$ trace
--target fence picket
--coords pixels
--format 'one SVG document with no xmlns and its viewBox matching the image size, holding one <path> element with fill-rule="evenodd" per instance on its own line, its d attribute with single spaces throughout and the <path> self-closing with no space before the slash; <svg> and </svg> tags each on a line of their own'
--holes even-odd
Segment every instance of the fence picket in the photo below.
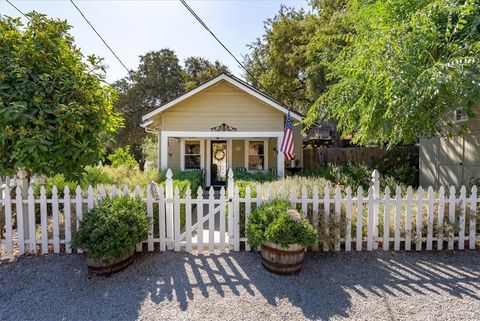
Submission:
<svg viewBox="0 0 480 321">
<path fill-rule="evenodd" d="M 308 206 L 307 200 L 308 198 L 308 191 L 306 186 L 303 186 L 301 192 L 302 195 L 301 196 L 302 198 L 301 209 L 305 216 L 306 214 L 307 216 Z"/>
<path fill-rule="evenodd" d="M 117 189 L 115 184 L 114 183 L 111 187 L 111 194 L 110 194 L 112 198 L 116 197 L 117 195 Z"/>
<path fill-rule="evenodd" d="M 390 190 L 388 186 L 385 189 L 384 213 L 383 243 L 383 250 L 387 251 L 389 250 L 390 242 L 390 204 L 391 200 L 390 195 Z"/>
<path fill-rule="evenodd" d="M 345 239 L 345 249 L 347 252 L 351 251 L 351 241 L 352 243 L 351 235 L 351 231 L 352 203 L 352 193 L 351 188 L 349 185 L 346 190 L 346 218 Z"/>
<path fill-rule="evenodd" d="M 443 230 L 444 225 L 445 205 L 445 191 L 443 186 L 441 186 L 439 190 L 439 195 L 437 219 L 437 250 L 442 250 L 443 246 L 443 239 L 444 235 Z"/>
<path fill-rule="evenodd" d="M 251 189 L 249 185 L 248 184 L 245 190 L 245 227 L 247 227 L 248 226 L 249 216 L 251 212 Z M 251 248 L 247 240 L 245 243 L 245 250 L 247 251 L 251 251 Z"/>
<path fill-rule="evenodd" d="M 234 241 L 235 239 L 234 247 L 234 251 L 239 251 L 240 249 L 240 239 L 239 218 L 239 189 L 238 185 L 236 185 L 234 191 Z"/>
<path fill-rule="evenodd" d="M 41 234 L 41 250 L 42 254 L 45 254 L 49 252 L 48 245 L 49 238 L 48 233 L 48 228 L 47 207 L 47 203 L 45 187 L 41 185 L 40 192 L 40 212 Z"/>
<path fill-rule="evenodd" d="M 10 193 L 10 189 L 8 184 L 7 182 L 5 189 L 4 203 L 5 223 L 5 231 L 6 249 L 7 253 L 11 254 L 13 251 L 13 230 L 12 207 L 12 202 Z"/>
<path fill-rule="evenodd" d="M 180 251 L 180 230 L 181 225 L 180 204 L 180 192 L 178 187 L 175 187 L 174 194 L 174 251 Z"/>
<path fill-rule="evenodd" d="M 225 212 L 226 204 L 225 193 L 225 189 L 222 185 L 220 192 L 220 243 L 220 251 L 223 252 L 225 251 Z M 246 213 L 246 218 L 247 220 L 248 216 Z"/>
<path fill-rule="evenodd" d="M 127 185 L 124 185 L 123 188 L 123 194 L 124 196 L 128 196 L 129 194 L 129 189 Z"/>
<path fill-rule="evenodd" d="M 192 251 L 192 239 L 191 241 L 192 235 L 192 212 L 191 195 L 191 191 L 190 186 L 187 186 L 185 198 L 185 229 L 186 235 L 185 233 L 186 251 L 189 253 L 193 252 Z"/>
<path fill-rule="evenodd" d="M 326 240 L 329 236 L 329 230 L 330 210 L 330 194 L 328 186 L 325 186 L 324 191 L 324 200 L 323 198 L 324 213 L 323 217 L 324 229 L 325 236 L 323 240 L 323 248 L 324 252 L 329 250 L 329 245 Z"/>
<path fill-rule="evenodd" d="M 214 238 L 215 232 L 214 228 L 215 220 L 214 212 L 215 204 L 214 190 L 211 186 L 209 190 L 208 207 L 208 211 L 209 239 L 209 243 L 208 248 L 209 252 L 213 252 L 214 250 Z"/>
<path fill-rule="evenodd" d="M 166 215 L 166 227 L 167 245 L 167 249 L 173 249 L 174 225 L 173 227 L 174 222 L 173 195 L 174 191 L 173 184 L 173 178 L 172 180 L 173 175 L 172 172 L 169 168 L 166 173 L 165 188 L 165 193 Z"/>
<path fill-rule="evenodd" d="M 424 192 L 422 187 L 420 186 L 418 189 L 418 194 L 416 220 L 415 244 L 415 247 L 417 251 L 421 250 L 423 241 L 422 242 L 423 218 L 423 198 Z"/>
<path fill-rule="evenodd" d="M 428 202 L 427 217 L 427 238 L 426 249 L 428 250 L 432 250 L 433 236 L 433 232 L 434 210 L 434 201 L 433 188 L 430 186 L 428 189 L 428 196 L 427 204 Z"/>
<path fill-rule="evenodd" d="M 290 189 L 290 202 L 294 205 L 292 206 L 296 207 L 297 199 L 297 192 L 296 187 L 292 185 Z"/>
<path fill-rule="evenodd" d="M 467 203 L 466 192 L 466 187 L 462 185 L 460 193 L 460 199 L 461 209 L 459 221 L 459 235 L 458 248 L 459 250 L 463 250 L 465 246 L 465 224 Z"/>
<path fill-rule="evenodd" d="M 455 195 L 456 191 L 454 186 L 450 186 L 450 193 L 448 203 L 449 201 L 449 225 L 452 227 L 455 223 L 455 217 L 456 199 Z M 449 250 L 453 250 L 454 248 L 454 229 L 450 228 L 449 238 L 448 241 L 448 245 L 447 245 Z"/>
<path fill-rule="evenodd" d="M 31 185 L 28 190 L 28 214 L 29 236 L 29 252 L 32 253 L 36 253 L 36 238 L 35 205 L 35 201 L 34 197 L 33 188 Z"/>
<path fill-rule="evenodd" d="M 23 205 L 22 192 L 20 186 L 17 186 L 16 191 L 16 208 L 17 228 L 18 240 L 19 250 L 19 254 L 21 254 L 25 253 L 25 243 L 24 226 L 24 222 Z"/>
<path fill-rule="evenodd" d="M 54 253 L 60 253 L 60 245 L 59 224 L 59 208 L 58 195 L 58 191 L 56 186 L 52 186 L 52 206 L 53 228 L 53 243 Z M 93 204 L 92 207 L 93 209 Z"/>
<path fill-rule="evenodd" d="M 106 196 L 106 192 L 105 187 L 102 183 L 99 187 L 98 191 L 99 195 L 99 198 L 100 200 L 105 198 Z"/>
<path fill-rule="evenodd" d="M 158 206 L 159 235 L 160 251 L 166 251 L 166 222 L 165 201 L 165 194 L 164 190 L 163 185 L 159 185 L 158 191 L 159 195 Z"/>
<path fill-rule="evenodd" d="M 341 212 L 341 191 L 339 186 L 337 184 L 335 191 L 335 216 L 334 218 L 335 222 L 334 226 L 335 226 L 334 232 L 336 237 L 333 239 L 335 239 L 334 250 L 336 251 L 340 251 L 340 244 L 341 232 L 340 228 Z"/>
<path fill-rule="evenodd" d="M 87 190 L 87 208 L 89 212 L 94 206 L 94 191 L 92 186 L 90 185 Z"/>
<path fill-rule="evenodd" d="M 204 248 L 203 247 L 203 202 L 202 204 L 203 198 L 203 191 L 201 187 L 199 187 L 197 191 L 197 200 L 196 204 L 197 216 L 197 251 L 198 253 L 202 253 Z M 233 208 L 232 210 L 232 227 L 233 225 Z"/>
<path fill-rule="evenodd" d="M 361 251 L 362 249 L 363 236 L 362 236 L 363 214 L 363 190 L 361 186 L 359 186 L 357 190 L 357 201 L 356 222 L 356 251 Z"/>
<path fill-rule="evenodd" d="M 70 191 L 68 187 L 69 186 L 65 186 L 64 190 L 63 205 L 64 219 L 65 241 L 65 252 L 67 253 L 71 253 L 71 204 Z"/>
<path fill-rule="evenodd" d="M 395 228 L 394 235 L 394 250 L 396 251 L 400 250 L 400 235 L 401 217 L 402 197 L 401 193 L 401 189 L 398 185 L 396 189 L 395 202 L 395 225 L 394 230 Z"/>
<path fill-rule="evenodd" d="M 412 214 L 412 188 L 410 185 L 407 189 L 406 208 L 405 230 L 405 250 L 407 251 L 411 250 L 411 240 L 412 224 L 411 220 Z"/>
<path fill-rule="evenodd" d="M 473 249 L 472 250 L 476 248 L 476 228 L 477 206 L 477 186 L 473 186 L 471 190 L 470 203 L 470 211 L 469 232 L 469 249 Z"/>
<path fill-rule="evenodd" d="M 76 209 L 75 208 L 76 220 L 76 230 L 78 231 L 79 226 L 79 222 L 82 220 L 83 216 L 83 205 L 82 192 L 80 186 L 77 186 L 76 189 L 75 203 Z M 78 249 L 77 251 L 78 253 L 82 253 L 84 252 L 80 249 Z M 113 186 L 112 188 L 112 194 L 113 192 Z"/>
<path fill-rule="evenodd" d="M 374 204 L 375 200 L 374 189 L 373 187 L 370 187 L 368 191 L 368 204 L 367 235 L 367 251 L 372 251 L 373 249 L 374 228 L 375 220 L 375 211 Z"/>
<path fill-rule="evenodd" d="M 316 184 L 313 188 L 312 211 L 312 220 L 313 226 L 316 231 L 318 231 L 319 221 L 319 190 L 317 185 Z M 313 251 L 318 251 L 318 238 L 313 247 Z"/>
<path fill-rule="evenodd" d="M 152 185 L 151 185 L 147 187 L 146 208 L 147 212 L 147 216 L 152 223 L 153 219 L 153 198 L 152 194 L 158 194 L 158 191 L 152 191 L 152 188 L 156 188 L 156 186 Z M 154 247 L 153 232 L 153 225 L 150 225 L 148 232 L 147 239 L 147 250 L 149 251 L 153 251 Z M 136 246 L 138 247 L 142 247 L 142 243 L 141 242 Z"/>
<path fill-rule="evenodd" d="M 272 184 L 269 184 L 268 191 L 268 199 L 269 201 L 273 200 L 275 196 L 274 193 Z"/>
</svg>

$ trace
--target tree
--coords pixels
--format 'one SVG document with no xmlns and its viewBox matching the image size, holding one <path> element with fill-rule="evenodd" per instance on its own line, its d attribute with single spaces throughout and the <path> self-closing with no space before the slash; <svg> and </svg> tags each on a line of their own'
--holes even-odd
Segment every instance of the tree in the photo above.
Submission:
<svg viewBox="0 0 480 321">
<path fill-rule="evenodd" d="M 114 108 L 125 117 L 125 127 L 118 131 L 116 143 L 117 147 L 129 145 L 134 156 L 143 166 L 144 154 L 142 146 L 147 135 L 144 129 L 140 127 L 142 116 L 159 106 L 223 72 L 228 72 L 228 68 L 216 60 L 213 64 L 204 58 L 190 57 L 185 60 L 185 67 L 183 68 L 173 50 L 167 49 L 149 52 L 140 58 L 140 63 L 137 70 L 132 72 L 132 76 L 118 81 L 114 85 L 119 97 Z"/>
<path fill-rule="evenodd" d="M 325 94 L 321 96 L 309 111 L 307 123 L 311 124 L 325 111 L 327 116 L 338 119 L 340 128 L 346 133 L 354 133 L 354 141 L 362 144 L 373 143 L 393 145 L 399 143 L 414 143 L 421 137 L 430 137 L 441 132 L 452 133 L 448 112 L 462 106 L 470 117 L 474 104 L 478 102 L 480 83 L 480 2 L 476 0 L 457 1 L 447 0 L 399 0 L 377 1 L 349 0 L 343 18 L 343 23 L 351 28 L 352 34 L 335 59 L 328 63 L 329 77 L 336 80 Z M 329 37 L 316 40 L 316 47 L 322 47 Z"/>
<path fill-rule="evenodd" d="M 101 59 L 95 56 L 89 56 L 85 59 L 80 50 L 75 46 L 74 39 L 69 33 L 70 26 L 65 21 L 49 19 L 44 15 L 34 12 L 27 15 L 31 19 L 26 26 L 19 19 L 7 18 L 0 21 L 0 151 L 0 173 L 10 175 L 22 169 L 35 174 L 53 175 L 59 173 L 71 178 L 79 175 L 85 166 L 95 164 L 102 158 L 106 145 L 122 122 L 121 116 L 113 110 L 112 104 L 115 98 L 115 92 L 104 83 L 104 70 Z"/>
<path fill-rule="evenodd" d="M 296 10 L 282 6 L 279 11 L 272 19 L 268 19 L 264 24 L 265 34 L 249 46 L 250 52 L 245 58 L 245 64 L 249 72 L 245 74 L 247 80 L 260 89 L 265 90 L 276 99 L 300 112 L 305 112 L 316 99 L 323 86 L 323 79 L 313 81 L 306 52 L 308 43 L 315 31 L 315 15 L 306 13 L 302 10 Z"/>
<path fill-rule="evenodd" d="M 183 70 L 175 53 L 169 49 L 161 49 L 163 50 L 150 52 L 140 57 L 140 63 L 138 69 L 132 73 L 131 77 L 122 79 L 114 83 L 114 87 L 118 95 L 118 99 L 114 106 L 116 111 L 120 112 L 125 119 L 125 126 L 117 132 L 116 147 L 126 146 L 130 146 L 133 154 L 138 161 L 142 160 L 142 151 L 141 147 L 146 134 L 145 130 L 139 126 L 142 122 L 142 116 L 162 104 L 170 100 L 184 92 L 183 86 L 184 82 Z"/>
<path fill-rule="evenodd" d="M 207 81 L 213 78 L 223 72 L 228 72 L 228 67 L 220 63 L 218 60 L 212 63 L 208 60 L 204 58 L 191 56 L 184 60 L 184 90 L 186 91 L 190 90 Z"/>
</svg>

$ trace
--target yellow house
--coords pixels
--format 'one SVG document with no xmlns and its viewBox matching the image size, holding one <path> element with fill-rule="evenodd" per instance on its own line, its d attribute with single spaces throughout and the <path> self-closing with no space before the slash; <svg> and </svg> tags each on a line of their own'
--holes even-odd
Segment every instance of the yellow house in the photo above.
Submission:
<svg viewBox="0 0 480 321">
<path fill-rule="evenodd" d="M 205 185 L 222 185 L 226 181 L 228 169 L 243 169 L 247 171 L 271 171 L 280 176 L 284 174 L 285 166 L 292 163 L 285 164 L 284 154 L 280 151 L 288 108 L 273 99 L 247 83 L 231 75 L 221 74 L 220 75 L 154 110 L 143 116 L 143 127 L 149 132 L 157 133 L 159 138 L 159 167 L 163 170 L 168 168 L 185 170 L 192 169 L 205 169 Z M 301 128 L 302 115 L 291 111 L 290 115 L 294 127 L 293 132 L 296 160 L 296 166 L 303 166 L 303 154 Z"/>
</svg>

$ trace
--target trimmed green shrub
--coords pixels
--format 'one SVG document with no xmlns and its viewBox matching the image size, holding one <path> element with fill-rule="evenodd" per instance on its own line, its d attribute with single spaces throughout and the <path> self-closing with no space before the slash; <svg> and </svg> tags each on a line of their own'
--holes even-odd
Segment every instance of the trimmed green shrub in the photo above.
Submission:
<svg viewBox="0 0 480 321">
<path fill-rule="evenodd" d="M 72 246 L 75 249 L 81 249 L 85 251 L 89 257 L 96 259 L 105 259 L 110 260 L 122 258 L 129 251 L 138 243 L 144 241 L 147 237 L 149 225 L 150 223 L 145 211 L 144 205 L 140 199 L 126 196 L 115 198 L 107 198 L 103 200 L 89 212 L 84 217 L 80 224 L 79 229 L 73 239 Z"/>
<path fill-rule="evenodd" d="M 315 230 L 309 222 L 303 217 L 303 213 L 300 213 L 300 218 L 297 220 L 288 215 L 287 210 L 296 208 L 291 203 L 285 200 L 276 199 L 265 203 L 253 211 L 249 217 L 249 221 L 246 230 L 249 244 L 255 248 L 265 242 L 270 242 L 278 244 L 283 248 L 287 248 L 291 245 L 298 244 L 306 247 L 314 244 L 316 240 L 317 235 Z"/>
<path fill-rule="evenodd" d="M 263 182 L 274 181 L 278 179 L 278 177 L 272 172 L 249 172 L 242 170 L 234 170 L 233 172 L 235 181 L 236 180 L 245 181 L 252 181 Z"/>
</svg>

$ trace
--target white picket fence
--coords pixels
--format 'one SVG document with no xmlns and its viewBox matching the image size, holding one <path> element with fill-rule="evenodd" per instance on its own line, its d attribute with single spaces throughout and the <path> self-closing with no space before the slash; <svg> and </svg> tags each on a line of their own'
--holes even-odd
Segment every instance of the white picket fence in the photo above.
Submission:
<svg viewBox="0 0 480 321">
<path fill-rule="evenodd" d="M 204 198 L 203 190 L 199 187 L 196 198 L 188 188 L 185 197 L 181 197 L 178 188 L 174 189 L 172 174 L 169 169 L 165 186 L 151 187 L 143 195 L 138 187 L 132 193 L 146 202 L 146 214 L 154 222 L 144 243 L 137 245 L 137 251 L 169 250 L 202 252 L 251 250 L 243 231 L 252 210 L 266 201 L 275 198 L 288 199 L 306 214 L 319 233 L 318 244 L 312 249 L 324 251 L 370 251 L 380 248 L 384 250 L 414 250 L 475 249 L 480 239 L 477 223 L 479 217 L 477 191 L 475 186 L 468 192 L 464 185 L 457 196 L 455 187 L 451 187 L 448 192 L 442 187 L 435 194 L 431 187 L 425 192 L 421 187 L 415 192 L 409 187 L 404 195 L 398 186 L 393 196 L 390 190 L 380 191 L 378 172 L 374 171 L 372 185 L 365 194 L 361 187 L 354 193 L 349 186 L 344 191 L 338 186 L 332 191 L 326 186 L 322 192 L 316 185 L 309 191 L 305 185 L 299 190 L 294 186 L 288 191 L 283 187 L 277 190 L 267 186 L 255 186 L 255 192 L 248 186 L 242 196 L 230 169 L 227 192 L 223 187 L 217 194 L 211 187 L 208 192 L 208 197 Z M 61 195 L 55 186 L 49 199 L 43 186 L 37 199 L 31 186 L 24 200 L 18 186 L 15 199 L 11 199 L 9 193 L 4 193 L 0 202 L 3 206 L 5 231 L 0 242 L 7 252 L 25 253 L 72 252 L 70 245 L 72 238 L 84 214 L 108 194 L 106 188 L 100 186 L 96 192 L 91 186 L 85 193 L 78 187 L 73 193 L 66 187 Z M 120 190 L 111 185 L 108 192 L 112 197 L 131 194 L 127 187 Z"/>
</svg>

